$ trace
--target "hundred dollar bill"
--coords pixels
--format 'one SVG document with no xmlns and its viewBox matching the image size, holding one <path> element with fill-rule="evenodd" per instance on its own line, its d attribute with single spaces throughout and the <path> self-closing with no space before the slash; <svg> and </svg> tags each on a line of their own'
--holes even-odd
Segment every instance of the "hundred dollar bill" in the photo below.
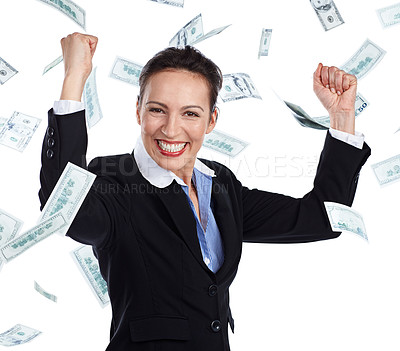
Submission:
<svg viewBox="0 0 400 351">
<path fill-rule="evenodd" d="M 301 106 L 285 101 L 284 102 L 287 107 L 291 110 L 292 114 L 298 123 L 304 127 L 306 127 L 316 129 L 325 130 L 329 128 L 330 127 L 326 127 L 326 122 L 327 124 L 326 118 L 322 118 L 318 122 L 308 115 Z M 328 124 L 329 122 L 329 115 L 328 118 Z"/>
<path fill-rule="evenodd" d="M 42 333 L 42 332 L 25 326 L 20 324 L 18 324 L 13 327 L 5 332 L 0 334 L 0 345 L 5 346 L 14 346 L 26 343 L 32 340 Z"/>
<path fill-rule="evenodd" d="M 246 148 L 250 144 L 246 142 L 222 132 L 214 129 L 211 133 L 207 134 L 206 135 L 203 142 L 203 146 L 227 155 L 234 157 Z"/>
<path fill-rule="evenodd" d="M 19 112 L 14 112 L 11 118 L 9 118 L 0 131 L 0 144 L 4 145 L 19 151 L 23 152 L 30 141 L 34 133 L 38 127 L 41 121 L 41 119 L 26 115 Z"/>
<path fill-rule="evenodd" d="M 19 232 L 22 227 L 23 223 L 24 222 L 20 220 L 4 211 L 0 209 L 0 247 L 2 246 L 14 238 Z"/>
<path fill-rule="evenodd" d="M 63 56 L 61 55 L 45 67 L 43 72 L 42 75 L 43 75 L 56 66 L 63 61 Z"/>
<path fill-rule="evenodd" d="M 330 117 L 328 116 L 315 117 L 311 117 L 299 106 L 289 102 L 284 101 L 291 111 L 293 115 L 300 125 L 311 128 L 316 129 L 325 130 L 330 128 Z M 362 93 L 357 93 L 355 103 L 355 117 L 357 118 L 359 114 L 363 112 L 369 105 L 369 102 L 360 94 Z"/>
<path fill-rule="evenodd" d="M 355 117 L 357 118 L 360 113 L 361 113 L 370 105 L 368 101 L 363 97 L 361 93 L 357 93 L 356 95 L 355 106 Z"/>
<path fill-rule="evenodd" d="M 91 246 L 82 246 L 71 252 L 72 256 L 83 276 L 91 288 L 101 306 L 104 307 L 109 304 L 110 301 L 108 293 L 108 289 L 106 281 L 103 278 L 100 272 L 98 261 L 94 254 Z"/>
<path fill-rule="evenodd" d="M 34 282 L 34 289 L 41 294 L 41 295 L 54 302 L 57 302 L 57 297 L 54 295 L 47 292 L 35 281 Z"/>
<path fill-rule="evenodd" d="M 151 1 L 164 4 L 173 6 L 178 7 L 182 7 L 183 9 L 184 4 L 184 0 L 149 0 Z"/>
<path fill-rule="evenodd" d="M 315 11 L 325 31 L 332 29 L 344 23 L 344 21 L 339 12 L 333 0 L 310 0 L 311 4 Z"/>
<path fill-rule="evenodd" d="M 223 102 L 231 101 L 246 98 L 254 98 L 261 99 L 261 98 L 249 75 L 244 73 L 236 73 L 230 74 L 223 75 L 223 81 L 222 88 L 219 95 Z"/>
<path fill-rule="evenodd" d="M 40 1 L 47 4 L 52 6 L 57 9 L 61 12 L 68 16 L 68 17 L 74 21 L 85 30 L 85 21 L 86 15 L 85 10 L 72 1 L 70 0 L 38 0 Z"/>
<path fill-rule="evenodd" d="M 39 221 L 42 221 L 47 219 L 59 212 L 63 214 L 68 224 L 59 232 L 61 235 L 65 235 L 89 191 L 96 177 L 96 175 L 84 169 L 79 167 L 69 161 L 65 168 L 53 190 L 42 211 Z"/>
<path fill-rule="evenodd" d="M 211 37 L 221 33 L 223 31 L 230 26 L 230 24 L 222 27 L 217 28 L 213 30 L 202 36 L 198 39 L 192 43 L 190 44 L 192 45 L 196 44 Z"/>
<path fill-rule="evenodd" d="M 0 118 L 0 130 L 1 130 L 7 121 L 9 119 L 1 117 Z"/>
<path fill-rule="evenodd" d="M 262 56 L 268 56 L 271 38 L 272 33 L 272 29 L 262 29 L 262 33 L 260 41 L 259 51 L 258 54 L 258 58 L 260 58 Z"/>
<path fill-rule="evenodd" d="M 67 222 L 61 213 L 56 213 L 56 214 L 41 222 L 34 227 L 0 247 L 0 255 L 4 258 L 6 262 L 9 262 L 39 242 L 45 239 L 53 234 L 67 225 Z"/>
<path fill-rule="evenodd" d="M 371 166 L 378 181 L 380 185 L 384 185 L 395 181 L 400 179 L 400 154 L 375 164 Z"/>
<path fill-rule="evenodd" d="M 187 45 L 191 45 L 203 36 L 203 29 L 202 16 L 203 15 L 199 14 L 178 31 L 170 41 L 169 46 L 179 47 L 183 47 Z"/>
<path fill-rule="evenodd" d="M 96 123 L 100 121 L 103 117 L 100 105 L 97 91 L 96 78 L 96 72 L 97 66 L 91 73 L 86 82 L 83 93 L 85 105 L 85 110 L 86 120 L 89 128 L 93 127 Z"/>
<path fill-rule="evenodd" d="M 333 231 L 342 231 L 351 232 L 358 235 L 362 238 L 368 241 L 366 230 L 362 216 L 352 208 L 338 203 L 330 202 L 324 202 L 324 203 L 331 227 Z"/>
<path fill-rule="evenodd" d="M 339 68 L 350 74 L 355 75 L 359 79 L 360 79 L 367 75 L 382 59 L 387 52 L 381 48 L 377 45 L 368 39 L 367 38 L 360 48 L 346 63 Z"/>
<path fill-rule="evenodd" d="M 0 56 L 0 84 L 2 85 L 12 77 L 19 72 L 9 64 L 3 59 Z"/>
<path fill-rule="evenodd" d="M 400 3 L 396 3 L 396 4 L 383 8 L 376 10 L 379 19 L 383 27 L 386 28 L 400 23 Z"/>
<path fill-rule="evenodd" d="M 110 74 L 110 77 L 123 81 L 136 86 L 139 86 L 139 77 L 143 66 L 119 57 L 117 57 L 114 62 L 113 67 Z"/>
</svg>

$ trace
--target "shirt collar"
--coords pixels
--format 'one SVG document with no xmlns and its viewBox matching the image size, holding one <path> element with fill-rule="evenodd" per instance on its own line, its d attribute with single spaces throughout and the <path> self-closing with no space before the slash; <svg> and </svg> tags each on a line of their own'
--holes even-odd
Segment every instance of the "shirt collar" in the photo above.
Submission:
<svg viewBox="0 0 400 351">
<path fill-rule="evenodd" d="M 171 184 L 173 180 L 176 180 L 178 184 L 187 186 L 182 179 L 177 176 L 171 171 L 165 169 L 159 166 L 150 156 L 147 152 L 144 146 L 141 136 L 139 136 L 136 145 L 134 149 L 134 157 L 140 171 L 143 177 L 147 180 L 153 185 L 159 188 L 164 188 Z M 200 172 L 204 174 L 212 177 L 216 176 L 214 171 L 208 167 L 198 159 L 196 158 L 194 167 Z"/>
</svg>

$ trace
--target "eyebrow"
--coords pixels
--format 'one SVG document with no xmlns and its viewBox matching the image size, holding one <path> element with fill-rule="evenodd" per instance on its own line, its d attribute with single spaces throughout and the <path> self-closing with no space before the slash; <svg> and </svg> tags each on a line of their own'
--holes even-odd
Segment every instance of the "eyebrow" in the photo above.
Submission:
<svg viewBox="0 0 400 351">
<path fill-rule="evenodd" d="M 187 106 L 183 106 L 182 109 L 196 108 L 201 109 L 204 113 L 204 109 L 200 106 L 196 105 L 185 105 Z M 145 104 L 147 105 L 153 103 L 153 104 L 157 104 L 165 108 L 168 108 L 167 105 L 164 104 L 156 101 L 149 101 Z"/>
</svg>

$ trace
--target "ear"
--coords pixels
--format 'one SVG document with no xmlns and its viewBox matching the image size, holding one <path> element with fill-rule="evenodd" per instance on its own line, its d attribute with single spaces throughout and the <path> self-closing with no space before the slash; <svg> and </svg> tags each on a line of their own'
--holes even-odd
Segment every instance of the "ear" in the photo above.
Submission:
<svg viewBox="0 0 400 351">
<path fill-rule="evenodd" d="M 139 96 L 138 96 L 136 104 L 136 114 L 137 122 L 140 126 L 141 124 L 141 120 L 139 112 L 140 108 L 139 101 Z"/>
<path fill-rule="evenodd" d="M 206 130 L 206 134 L 209 134 L 214 128 L 216 124 L 218 116 L 219 111 L 217 107 L 215 107 L 213 113 L 211 115 L 211 119 L 208 126 Z"/>
</svg>

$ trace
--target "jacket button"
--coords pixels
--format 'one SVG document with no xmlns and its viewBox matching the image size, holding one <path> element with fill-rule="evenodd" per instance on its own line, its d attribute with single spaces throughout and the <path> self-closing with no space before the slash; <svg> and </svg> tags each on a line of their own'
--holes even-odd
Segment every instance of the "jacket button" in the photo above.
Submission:
<svg viewBox="0 0 400 351">
<path fill-rule="evenodd" d="M 221 328 L 221 322 L 218 320 L 214 320 L 211 324 L 211 328 L 213 332 L 219 332 Z"/>
<path fill-rule="evenodd" d="M 49 149 L 48 149 L 46 154 L 49 159 L 53 158 L 54 154 L 53 150 Z"/>
<path fill-rule="evenodd" d="M 54 128 L 50 127 L 48 127 L 47 130 L 47 134 L 50 138 L 51 137 L 54 135 Z"/>
<path fill-rule="evenodd" d="M 217 286 L 213 284 L 214 285 L 210 285 L 208 291 L 209 296 L 215 296 L 217 294 L 217 290 L 218 290 Z"/>
<path fill-rule="evenodd" d="M 55 142 L 56 141 L 52 138 L 48 138 L 47 143 L 48 147 L 50 147 L 50 148 L 54 146 Z"/>
</svg>

